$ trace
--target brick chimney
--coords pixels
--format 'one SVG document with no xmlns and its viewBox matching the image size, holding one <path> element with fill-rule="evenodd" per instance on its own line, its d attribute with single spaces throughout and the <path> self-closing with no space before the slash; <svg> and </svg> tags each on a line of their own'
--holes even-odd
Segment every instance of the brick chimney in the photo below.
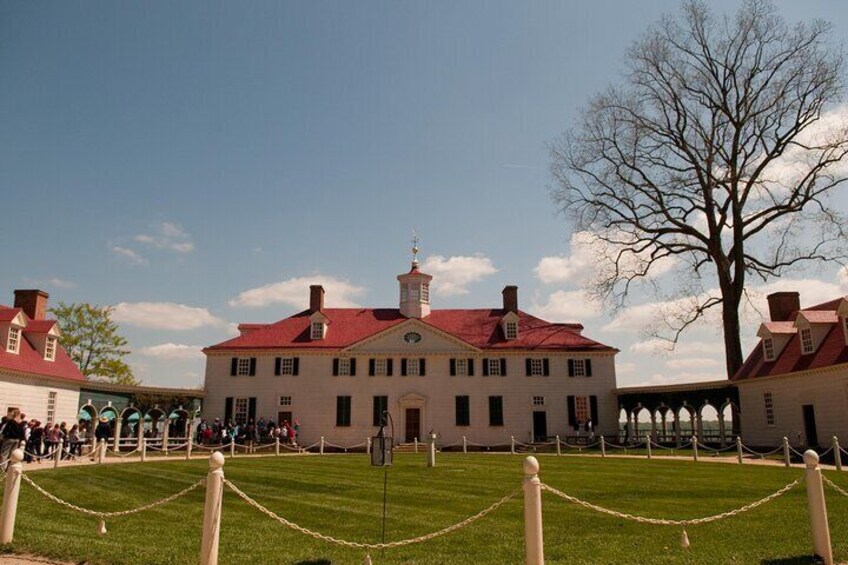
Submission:
<svg viewBox="0 0 848 565">
<path fill-rule="evenodd" d="M 504 287 L 502 292 L 503 298 L 503 310 L 518 313 L 518 295 L 517 297 L 518 287 L 514 285 Z"/>
<path fill-rule="evenodd" d="M 310 307 L 309 309 L 310 313 L 318 312 L 323 310 L 324 306 L 324 292 L 323 286 L 319 285 L 310 285 Z"/>
<path fill-rule="evenodd" d="M 14 290 L 15 301 L 14 308 L 21 308 L 28 317 L 33 320 L 41 320 L 45 319 L 47 307 L 47 301 L 49 297 L 48 293 L 34 288 L 29 290 Z"/>
<path fill-rule="evenodd" d="M 767 296 L 771 321 L 789 321 L 792 313 L 800 310 L 799 292 L 777 292 Z"/>
</svg>

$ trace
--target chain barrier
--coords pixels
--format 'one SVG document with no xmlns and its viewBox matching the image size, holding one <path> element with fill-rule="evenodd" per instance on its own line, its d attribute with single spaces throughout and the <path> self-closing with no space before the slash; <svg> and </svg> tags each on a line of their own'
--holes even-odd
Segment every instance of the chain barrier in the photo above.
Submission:
<svg viewBox="0 0 848 565">
<path fill-rule="evenodd" d="M 124 458 L 129 457 L 141 451 L 137 448 L 132 451 L 126 453 L 122 453 L 114 451 L 107 450 L 106 454 L 107 457 L 112 456 L 120 458 Z"/>
<path fill-rule="evenodd" d="M 340 539 L 313 531 L 285 519 L 254 500 L 242 491 L 238 487 L 228 480 L 224 479 L 224 484 L 246 503 L 265 515 L 283 525 L 298 532 L 326 542 L 351 548 L 368 549 L 386 549 L 404 546 L 427 541 L 455 531 L 469 525 L 493 511 L 522 492 L 521 488 L 506 496 L 485 509 L 473 515 L 458 523 L 428 534 L 414 538 L 385 543 L 376 543 L 354 542 Z"/>
<path fill-rule="evenodd" d="M 823 481 L 840 494 L 848 498 L 848 493 L 843 489 L 834 483 L 822 474 Z"/>
<path fill-rule="evenodd" d="M 733 510 L 710 516 L 692 519 L 663 519 L 638 516 L 613 510 L 590 503 L 562 492 L 543 483 L 541 488 L 563 499 L 591 510 L 618 518 L 645 524 L 657 525 L 688 526 L 710 523 L 723 519 L 732 517 L 751 510 L 769 502 L 781 496 L 795 487 L 803 480 L 802 476 L 771 494 L 757 501 Z"/>
<path fill-rule="evenodd" d="M 148 510 L 153 508 L 173 501 L 185 495 L 201 486 L 205 485 L 206 479 L 204 478 L 184 489 L 170 496 L 134 509 L 119 511 L 105 512 L 92 510 L 75 505 L 60 498 L 47 491 L 37 484 L 32 481 L 27 475 L 22 473 L 21 476 L 24 481 L 31 486 L 38 492 L 50 500 L 60 505 L 80 513 L 97 517 L 103 519 L 129 515 Z"/>
<path fill-rule="evenodd" d="M 723 448 L 712 448 L 702 443 L 698 442 L 698 447 L 708 452 L 716 453 L 716 454 L 736 449 L 736 446 L 734 445 L 727 446 Z"/>
<path fill-rule="evenodd" d="M 743 443 L 742 448 L 743 450 L 753 455 L 763 458 L 767 456 L 775 454 L 782 451 L 783 447 L 779 447 L 769 452 L 764 453 L 760 453 L 753 450 L 747 447 Z"/>
</svg>

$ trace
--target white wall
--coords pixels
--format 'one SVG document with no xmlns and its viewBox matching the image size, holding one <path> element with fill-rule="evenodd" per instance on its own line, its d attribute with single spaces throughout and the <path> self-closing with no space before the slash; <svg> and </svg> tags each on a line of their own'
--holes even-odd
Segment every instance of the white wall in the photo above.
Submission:
<svg viewBox="0 0 848 565">
<path fill-rule="evenodd" d="M 8 407 L 19 407 L 28 419 L 37 419 L 43 423 L 47 423 L 47 408 L 49 392 L 54 390 L 57 394 L 54 423 L 64 421 L 71 425 L 75 423 L 79 408 L 79 384 L 65 383 L 57 380 L 25 377 L 0 371 L 0 407 L 4 416 Z"/>
<path fill-rule="evenodd" d="M 395 422 L 395 436 L 402 438 L 404 433 L 403 415 L 399 401 L 405 395 L 417 395 L 425 399 L 422 415 L 422 433 L 432 429 L 441 434 L 441 442 L 447 444 L 461 441 L 463 434 L 470 441 L 483 444 L 508 443 L 511 435 L 524 442 L 531 440 L 533 410 L 546 410 L 548 435 L 574 435 L 568 424 L 567 396 L 598 396 L 599 421 L 595 423 L 596 434 L 614 435 L 617 429 L 618 411 L 614 392 L 616 385 L 613 353 L 515 353 L 489 352 L 472 354 L 457 348 L 452 352 L 408 352 L 405 356 L 422 355 L 426 360 L 426 376 L 400 376 L 400 355 L 394 354 L 394 376 L 368 376 L 369 354 L 357 355 L 357 376 L 332 376 L 332 361 L 339 353 L 294 352 L 234 353 L 213 352 L 207 355 L 207 360 L 203 417 L 224 419 L 225 397 L 257 397 L 256 417 L 276 420 L 278 411 L 291 411 L 300 424 L 300 443 L 307 444 L 316 443 L 322 434 L 328 441 L 343 445 L 362 443 L 378 429 L 372 426 L 373 395 L 389 396 L 389 408 Z M 230 377 L 230 365 L 232 356 L 257 357 L 256 377 Z M 449 376 L 450 357 L 475 357 L 475 375 L 471 377 Z M 339 394 L 352 396 L 351 427 L 336 427 L 336 398 Z M 274 376 L 275 356 L 299 356 L 299 376 Z M 481 375 L 483 357 L 503 357 L 508 359 L 507 377 Z M 525 359 L 527 357 L 550 358 L 550 376 L 525 377 Z M 470 399 L 470 427 L 455 426 L 455 399 L 456 395 L 468 395 Z M 592 359 L 593 377 L 568 377 L 567 362 L 569 358 Z M 503 397 L 504 426 L 489 426 L 489 395 Z M 284 395 L 292 397 L 292 407 L 278 407 L 278 398 Z M 545 396 L 545 407 L 532 406 L 533 396 Z"/>
<path fill-rule="evenodd" d="M 834 435 L 838 436 L 843 444 L 848 443 L 848 365 L 839 368 L 807 373 L 756 378 L 738 382 L 740 400 L 742 435 L 744 443 L 755 445 L 779 445 L 785 435 L 793 445 L 798 444 L 799 433 L 806 444 L 802 406 L 808 404 L 814 406 L 819 446 L 828 447 Z M 772 392 L 774 411 L 774 425 L 767 425 L 764 398 L 764 392 Z"/>
</svg>

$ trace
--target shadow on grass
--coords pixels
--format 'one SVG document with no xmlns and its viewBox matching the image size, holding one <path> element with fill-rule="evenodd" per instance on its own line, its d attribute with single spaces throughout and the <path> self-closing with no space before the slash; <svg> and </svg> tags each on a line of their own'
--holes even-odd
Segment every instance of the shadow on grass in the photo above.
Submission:
<svg viewBox="0 0 848 565">
<path fill-rule="evenodd" d="M 331 561 L 327 559 L 318 559 L 316 560 L 309 560 L 296 562 L 294 565 L 332 565 Z"/>
<path fill-rule="evenodd" d="M 805 565 L 820 564 L 821 560 L 816 557 L 808 555 L 798 556 L 763 560 L 759 563 L 762 565 Z"/>
</svg>

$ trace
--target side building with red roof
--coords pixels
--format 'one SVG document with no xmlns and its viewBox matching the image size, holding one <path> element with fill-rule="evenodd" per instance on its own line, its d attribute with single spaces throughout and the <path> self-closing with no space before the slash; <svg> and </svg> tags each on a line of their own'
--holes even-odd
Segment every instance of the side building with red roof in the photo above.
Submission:
<svg viewBox="0 0 848 565">
<path fill-rule="evenodd" d="M 45 318 L 49 294 L 39 290 L 15 290 L 14 306 L 0 305 L 0 404 L 4 409 L 4 414 L 11 408 L 20 408 L 28 419 L 37 419 L 43 423 L 64 421 L 71 425 L 76 422 L 79 405 L 80 388 L 86 381 L 76 365 L 61 346 L 61 332 L 57 321 Z"/>
<path fill-rule="evenodd" d="M 770 321 L 762 323 L 757 334 L 760 340 L 740 369 L 731 379 L 739 391 L 744 442 L 754 445 L 779 445 L 785 436 L 794 445 L 829 447 L 833 436 L 848 438 L 848 297 L 843 297 L 801 310 L 799 292 L 780 292 L 768 296 Z"/>
<path fill-rule="evenodd" d="M 501 308 L 430 310 L 430 275 L 420 272 L 414 259 L 411 271 L 399 276 L 399 308 L 325 308 L 323 287 L 310 286 L 310 309 L 271 324 L 240 324 L 240 336 L 206 348 L 204 418 L 241 423 L 261 420 L 299 422 L 299 443 L 314 444 L 321 438 L 338 445 L 360 444 L 378 431 L 385 410 L 391 415 L 396 441 L 407 442 L 425 438 L 430 431 L 440 434 L 440 444 L 475 443 L 485 445 L 507 445 L 512 435 L 520 442 L 552 438 L 585 438 L 592 434 L 616 434 L 617 428 L 615 349 L 584 336 L 582 324 L 549 323 L 518 309 L 517 286 L 504 287 Z"/>
</svg>

